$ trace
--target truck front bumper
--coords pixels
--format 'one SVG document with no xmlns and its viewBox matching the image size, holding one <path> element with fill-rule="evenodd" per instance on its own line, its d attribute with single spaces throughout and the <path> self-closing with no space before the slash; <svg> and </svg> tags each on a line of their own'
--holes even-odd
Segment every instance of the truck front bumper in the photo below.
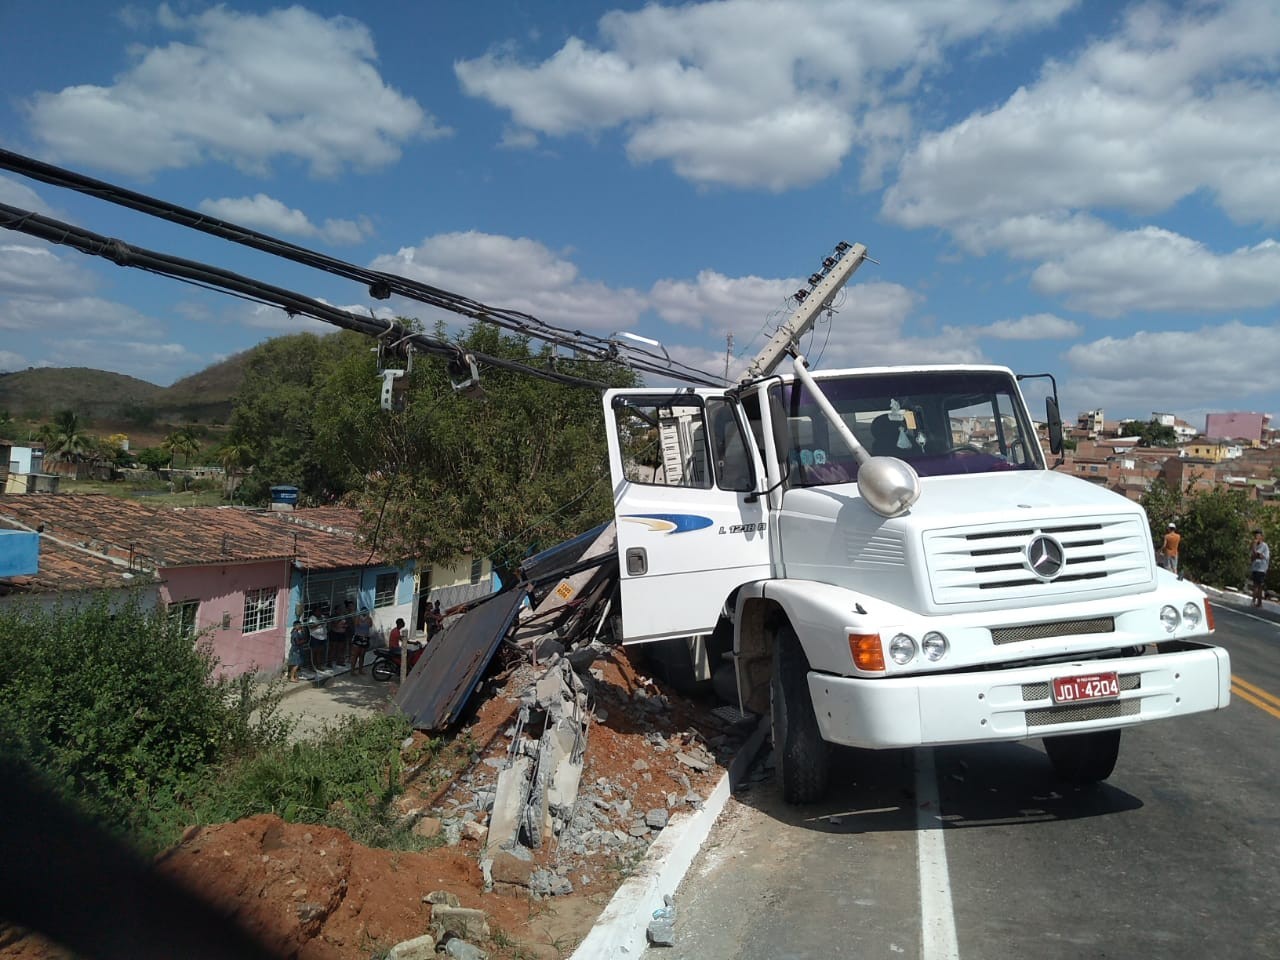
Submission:
<svg viewBox="0 0 1280 960">
<path fill-rule="evenodd" d="M 1018 740 L 1132 726 L 1152 720 L 1224 708 L 1230 701 L 1230 662 L 1226 650 L 1206 643 L 1183 641 L 1173 650 L 1135 657 L 1080 661 L 952 674 L 866 679 L 809 672 L 808 682 L 821 735 L 829 742 L 871 749 L 925 745 Z M 1111 672 L 1119 674 L 1119 697 L 1066 704 L 1053 703 L 1051 682 L 1056 678 Z"/>
</svg>

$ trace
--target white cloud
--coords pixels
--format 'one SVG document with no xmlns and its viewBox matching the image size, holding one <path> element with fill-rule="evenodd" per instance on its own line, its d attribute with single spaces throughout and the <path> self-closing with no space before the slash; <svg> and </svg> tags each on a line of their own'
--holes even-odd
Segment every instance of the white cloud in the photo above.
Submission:
<svg viewBox="0 0 1280 960">
<path fill-rule="evenodd" d="M 436 235 L 425 239 L 420 245 L 375 258 L 370 268 L 389 272 L 445 289 L 467 291 L 466 296 L 490 306 L 523 312 L 555 326 L 608 332 L 631 327 L 646 305 L 644 297 L 632 289 L 616 289 L 580 278 L 576 265 L 533 240 L 470 231 Z M 411 301 L 405 308 L 409 315 L 437 317 L 434 309 Z M 444 319 L 456 323 L 459 319 L 451 314 Z"/>
<path fill-rule="evenodd" d="M 1039 313 L 1012 319 L 1001 320 L 972 330 L 973 335 L 1005 340 L 1024 340 L 1057 339 L 1077 336 L 1083 331 L 1079 324 L 1049 313 Z"/>
<path fill-rule="evenodd" d="M 1110 415 L 1148 417 L 1154 403 L 1171 403 L 1170 384 L 1177 384 L 1176 402 L 1178 411 L 1222 409 L 1225 401 L 1233 410 L 1268 405 L 1273 397 L 1273 381 L 1268 372 L 1280 366 L 1280 325 L 1252 326 L 1236 322 L 1184 331 L 1142 331 L 1123 338 L 1108 337 L 1072 347 L 1066 354 L 1071 377 L 1063 386 L 1064 410 L 1104 407 Z M 1224 395 L 1224 384 L 1231 385 Z"/>
<path fill-rule="evenodd" d="M 12 206 L 42 214 L 51 216 L 55 215 L 53 210 L 36 192 L 25 184 L 6 176 L 0 174 L 0 202 Z"/>
<path fill-rule="evenodd" d="M 79 294 L 92 290 L 95 284 L 93 276 L 78 263 L 60 256 L 54 249 L 38 240 L 31 240 L 16 235 L 17 243 L 0 243 L 0 298 L 6 295 L 45 299 Z"/>
<path fill-rule="evenodd" d="M 810 360 L 820 360 L 822 368 L 896 364 L 985 362 L 985 358 L 969 330 L 946 326 L 931 335 L 910 333 L 907 325 L 913 311 L 921 302 L 919 295 L 897 284 L 885 282 L 870 282 L 846 286 L 843 300 L 837 297 L 835 314 L 830 321 L 822 320 L 802 346 Z"/>
<path fill-rule="evenodd" d="M 286 156 L 308 165 L 315 176 L 330 176 L 347 166 L 371 170 L 398 160 L 402 143 L 414 137 L 431 138 L 448 135 L 415 101 L 387 85 L 376 70 L 376 51 L 369 30 L 359 21 L 341 16 L 325 19 L 297 5 L 256 16 L 216 6 L 189 17 L 180 17 L 162 5 L 157 21 L 165 31 L 192 36 L 193 40 L 133 50 L 135 62 L 109 86 L 84 84 L 36 94 L 27 106 L 34 133 L 58 158 L 132 174 L 145 174 L 222 159 L 254 172 L 266 171 L 272 161 Z"/>
<path fill-rule="evenodd" d="M 680 175 L 692 181 L 779 190 L 814 182 L 833 173 L 855 147 L 865 151 L 864 185 L 876 182 L 911 127 L 903 102 L 927 73 L 943 70 L 946 48 L 980 37 L 992 44 L 1012 34 L 1045 26 L 1074 4 L 1074 0 L 988 1 L 904 5 L 890 0 L 729 0 L 672 7 L 651 4 L 633 12 L 609 11 L 599 21 L 600 46 L 574 36 L 543 63 L 524 64 L 508 48 L 454 64 L 464 90 L 509 111 L 517 127 L 551 137 L 621 128 L 629 157 L 638 162 L 668 161 Z"/>
<path fill-rule="evenodd" d="M 20 369 L 24 369 L 30 365 L 29 361 L 24 355 L 6 350 L 0 350 L 0 372 L 12 372 Z"/>
<path fill-rule="evenodd" d="M 216 217 L 270 233 L 280 233 L 304 237 L 321 237 L 336 243 L 358 243 L 372 232 L 372 225 L 368 218 L 362 217 L 357 220 L 327 219 L 322 227 L 317 227 L 302 211 L 288 207 L 281 201 L 261 192 L 251 197 L 204 199 L 199 205 L 199 209 Z"/>
<path fill-rule="evenodd" d="M 1080 248 L 1037 267 L 1032 276 L 1032 285 L 1042 292 L 1065 296 L 1069 306 L 1104 316 L 1116 316 L 1131 311 L 1190 310 L 1208 312 L 1263 307 L 1280 301 L 1280 243 L 1270 240 L 1223 255 L 1215 254 L 1202 244 L 1168 231 L 1151 227 L 1113 235 L 1109 240 Z"/>
<path fill-rule="evenodd" d="M 55 300 L 15 297 L 0 301 L 0 329 L 20 330 L 32 335 L 37 334 L 51 344 L 68 335 L 83 337 L 86 333 L 98 337 L 127 338 L 153 338 L 161 336 L 165 328 L 161 322 L 129 306 L 95 297 L 81 296 Z"/>
<path fill-rule="evenodd" d="M 661 317 L 669 323 L 697 328 L 706 327 L 718 334 L 732 332 L 739 337 L 748 332 L 743 329 L 744 318 L 757 318 L 762 327 L 771 315 L 780 314 L 779 320 L 791 311 L 786 301 L 804 283 L 797 279 L 767 279 L 754 276 L 731 278 L 713 270 L 702 270 L 693 281 L 665 279 L 655 283 L 649 292 L 649 301 Z"/>
<path fill-rule="evenodd" d="M 923 138 L 903 160 L 899 182 L 885 195 L 885 213 L 906 226 L 955 225 L 976 217 L 989 222 L 1049 210 L 1113 207 L 1148 215 L 1166 209 L 1197 190 L 1209 190 L 1231 217 L 1244 222 L 1280 220 L 1280 92 L 1273 78 L 1280 59 L 1280 5 L 1241 1 L 1198 5 L 1175 12 L 1149 3 L 1133 8 L 1116 35 L 1092 44 L 1071 62 L 1049 64 L 1036 84 L 1017 90 L 1001 106 Z"/>
</svg>

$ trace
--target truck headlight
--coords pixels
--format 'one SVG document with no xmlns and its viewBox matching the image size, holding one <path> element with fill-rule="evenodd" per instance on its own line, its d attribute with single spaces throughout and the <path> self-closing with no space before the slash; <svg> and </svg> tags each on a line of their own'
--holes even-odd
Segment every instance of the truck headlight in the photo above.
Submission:
<svg viewBox="0 0 1280 960">
<path fill-rule="evenodd" d="M 1160 618 L 1165 627 L 1167 633 L 1171 633 L 1175 631 L 1179 625 L 1181 618 L 1176 608 L 1171 605 L 1164 605 L 1160 611 Z"/>
<path fill-rule="evenodd" d="M 947 638 L 938 631 L 930 631 L 923 636 L 921 643 L 921 650 L 925 658 L 933 663 L 942 659 L 947 653 L 949 644 Z"/>
<path fill-rule="evenodd" d="M 1199 625 L 1201 618 L 1201 613 L 1199 608 L 1194 602 L 1187 602 L 1182 609 L 1182 617 L 1188 626 L 1193 628 Z"/>
<path fill-rule="evenodd" d="M 890 658 L 899 665 L 905 665 L 915 657 L 916 651 L 916 642 L 911 636 L 900 633 L 892 638 L 889 645 Z"/>
</svg>

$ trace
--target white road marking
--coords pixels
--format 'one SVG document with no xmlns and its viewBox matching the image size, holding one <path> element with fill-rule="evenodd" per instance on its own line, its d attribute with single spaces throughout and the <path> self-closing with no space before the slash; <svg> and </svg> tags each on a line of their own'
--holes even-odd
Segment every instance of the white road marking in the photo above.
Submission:
<svg viewBox="0 0 1280 960">
<path fill-rule="evenodd" d="M 959 960 L 951 891 L 933 752 L 932 748 L 915 749 L 915 789 L 917 820 L 917 840 L 922 936 L 921 960 Z"/>
<path fill-rule="evenodd" d="M 1215 616 L 1225 611 L 1233 614 L 1251 619 L 1274 626 L 1276 625 L 1276 621 L 1268 618 L 1257 615 L 1223 603 L 1215 603 L 1214 608 Z"/>
</svg>

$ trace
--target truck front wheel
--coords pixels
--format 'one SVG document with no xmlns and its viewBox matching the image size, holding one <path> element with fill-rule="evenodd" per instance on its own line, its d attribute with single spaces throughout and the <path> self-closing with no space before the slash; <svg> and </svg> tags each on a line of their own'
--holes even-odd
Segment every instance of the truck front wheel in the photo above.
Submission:
<svg viewBox="0 0 1280 960">
<path fill-rule="evenodd" d="M 774 642 L 771 684 L 771 717 L 775 762 L 781 779 L 784 798 L 788 803 L 801 804 L 817 802 L 825 794 L 829 777 L 830 749 L 819 733 L 807 680 L 808 664 L 793 628 L 787 623 L 777 631 Z"/>
<path fill-rule="evenodd" d="M 1120 729 L 1044 738 L 1046 752 L 1057 776 L 1066 781 L 1079 784 L 1095 783 L 1107 779 L 1113 771 L 1117 761 L 1121 735 Z"/>
</svg>

